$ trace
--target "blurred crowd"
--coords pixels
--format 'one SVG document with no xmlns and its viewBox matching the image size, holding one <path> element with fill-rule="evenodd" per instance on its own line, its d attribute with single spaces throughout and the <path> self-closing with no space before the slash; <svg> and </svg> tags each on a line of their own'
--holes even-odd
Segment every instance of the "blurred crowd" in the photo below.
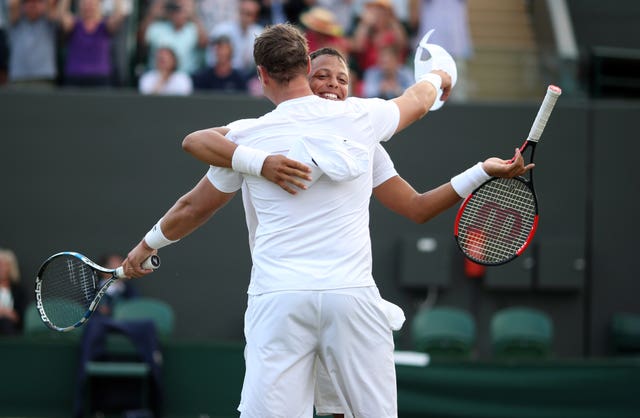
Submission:
<svg viewBox="0 0 640 418">
<path fill-rule="evenodd" d="M 188 95 L 198 91 L 235 92 L 261 95 L 253 60 L 253 39 L 268 25 L 286 21 L 298 25 L 306 34 L 311 51 L 328 46 L 337 49 L 347 57 L 351 72 L 351 95 L 365 97 L 395 97 L 413 82 L 412 53 L 421 36 L 432 28 L 436 29 L 430 41 L 441 45 L 453 55 L 462 69 L 472 50 L 467 20 L 466 0 L 0 0 L 0 84 L 8 88 L 34 87 L 57 88 L 63 87 L 134 88 L 145 94 Z"/>
</svg>

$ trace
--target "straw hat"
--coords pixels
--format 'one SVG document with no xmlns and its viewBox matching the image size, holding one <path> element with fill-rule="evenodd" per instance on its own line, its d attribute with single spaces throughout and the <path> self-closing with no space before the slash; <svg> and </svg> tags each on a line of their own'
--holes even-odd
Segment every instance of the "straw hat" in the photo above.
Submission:
<svg viewBox="0 0 640 418">
<path fill-rule="evenodd" d="M 365 6 L 378 6 L 382 8 L 386 9 L 392 12 L 393 12 L 393 6 L 391 0 L 369 0 L 365 2 Z"/>
<path fill-rule="evenodd" d="M 330 11 L 321 7 L 314 7 L 300 16 L 300 21 L 309 29 L 326 35 L 335 36 L 340 36 L 343 34 L 343 30 L 341 26 L 337 21 L 334 14 Z"/>
</svg>

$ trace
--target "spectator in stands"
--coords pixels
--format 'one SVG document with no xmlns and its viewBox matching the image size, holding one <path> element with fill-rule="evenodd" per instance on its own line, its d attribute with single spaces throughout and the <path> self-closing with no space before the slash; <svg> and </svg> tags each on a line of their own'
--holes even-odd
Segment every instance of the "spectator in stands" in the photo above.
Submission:
<svg viewBox="0 0 640 418">
<path fill-rule="evenodd" d="M 308 41 L 309 51 L 315 51 L 325 47 L 329 47 L 337 50 L 344 55 L 347 56 L 349 52 L 349 43 L 347 39 L 343 37 L 343 28 L 338 22 L 335 15 L 329 10 L 321 7 L 314 7 L 309 10 L 300 16 L 300 21 L 305 29 L 304 34 Z"/>
<path fill-rule="evenodd" d="M 195 8 L 193 0 L 155 0 L 141 23 L 140 30 L 142 37 L 142 43 L 147 50 L 148 56 L 148 69 L 154 69 L 156 50 L 161 47 L 171 47 L 178 59 L 179 69 L 191 75 L 200 69 L 202 65 L 202 49 L 206 47 L 208 41 L 206 32 Z"/>
<path fill-rule="evenodd" d="M 212 67 L 207 67 L 192 76 L 195 90 L 214 90 L 220 92 L 247 92 L 247 81 L 245 76 L 239 71 L 233 68 L 231 59 L 232 59 L 233 50 L 231 42 L 229 38 L 225 36 L 221 36 L 213 40 L 212 45 L 214 52 L 216 64 Z"/>
<path fill-rule="evenodd" d="M 414 75 L 407 67 L 403 66 L 399 59 L 399 54 L 394 46 L 386 46 L 379 51 L 377 65 L 369 68 L 365 71 L 363 78 L 363 93 L 364 97 L 377 97 L 385 99 L 391 99 L 399 96 L 410 86 L 414 83 Z"/>
<path fill-rule="evenodd" d="M 225 22 L 239 23 L 239 17 L 238 13 L 239 5 L 239 0 L 196 0 L 197 7 L 197 11 L 202 21 L 206 33 L 209 34 L 213 31 L 216 26 Z"/>
<path fill-rule="evenodd" d="M 260 3 L 256 0 L 240 0 L 238 13 L 239 17 L 238 21 L 230 21 L 221 23 L 215 26 L 210 35 L 210 39 L 215 39 L 221 36 L 225 36 L 230 39 L 233 51 L 232 64 L 234 68 L 238 70 L 247 78 L 255 74 L 255 66 L 253 56 L 253 44 L 256 37 L 264 30 L 263 26 L 257 23 L 260 12 Z M 211 55 L 209 65 L 215 65 L 215 56 Z"/>
<path fill-rule="evenodd" d="M 111 45 L 113 64 L 113 83 L 117 86 L 130 86 L 130 68 L 133 49 L 130 47 L 133 35 L 137 29 L 137 23 L 135 16 L 134 7 L 140 7 L 133 4 L 135 0 L 122 0 L 122 6 L 123 21 L 119 30 L 113 35 Z M 116 5 L 116 0 L 102 0 L 102 8 L 103 12 L 107 17 L 114 13 Z"/>
<path fill-rule="evenodd" d="M 8 58 L 7 38 L 6 27 L 7 21 L 6 17 L 5 4 L 4 2 L 0 0 L 0 85 L 5 84 L 7 80 Z"/>
<path fill-rule="evenodd" d="M 394 46 L 399 52 L 401 61 L 404 62 L 408 47 L 408 38 L 406 30 L 399 20 L 395 16 L 391 0 L 368 0 L 365 4 L 359 21 L 356 27 L 352 38 L 351 49 L 357 59 L 358 71 L 363 72 L 370 67 L 376 64 L 378 60 L 378 53 L 384 46 Z"/>
<path fill-rule="evenodd" d="M 317 0 L 316 5 L 332 12 L 335 17 L 337 22 L 342 28 L 344 33 L 350 33 L 353 27 L 354 19 L 355 15 L 354 0 Z"/>
<path fill-rule="evenodd" d="M 178 63 L 176 55 L 170 47 L 159 48 L 156 52 L 155 69 L 145 72 L 140 79 L 139 84 L 139 89 L 140 93 L 149 95 L 153 94 L 158 95 L 188 95 L 192 93 L 193 87 L 191 77 L 186 73 L 178 70 Z"/>
<path fill-rule="evenodd" d="M 436 29 L 429 39 L 430 43 L 438 44 L 450 53 L 456 62 L 458 74 L 456 89 L 450 100 L 459 100 L 467 97 L 471 88 L 467 68 L 467 62 L 473 54 L 473 48 L 468 19 L 468 7 L 467 0 L 411 0 L 412 14 L 412 25 L 418 26 L 417 34 L 425 34 L 432 29 Z M 420 41 L 416 38 L 415 43 Z"/>
<path fill-rule="evenodd" d="M 98 313 L 107 316 L 111 316 L 115 305 L 122 300 L 128 300 L 137 298 L 141 295 L 131 280 L 117 280 L 107 290 L 98 307 Z M 119 254 L 113 253 L 103 254 L 98 261 L 99 265 L 112 269 L 114 269 L 120 266 L 124 260 L 124 257 Z M 101 287 L 103 283 L 111 276 L 108 274 L 100 274 L 103 278 L 100 284 Z"/>
<path fill-rule="evenodd" d="M 0 249 L 0 335 L 15 335 L 20 334 L 22 330 L 24 310 L 26 301 L 23 290 L 20 286 L 20 274 L 17 259 L 13 251 L 6 249 Z"/>
<path fill-rule="evenodd" d="M 112 85 L 112 79 L 114 68 L 112 61 L 111 42 L 112 37 L 120 27 L 124 18 L 122 6 L 122 0 L 116 0 L 113 13 L 107 17 L 103 16 L 100 0 L 80 0 L 77 15 L 73 14 L 71 10 L 71 0 L 59 0 L 58 6 L 62 30 L 66 36 L 66 57 L 64 67 L 64 85 L 86 87 L 104 87 Z"/>
<path fill-rule="evenodd" d="M 10 84 L 23 84 L 53 86 L 57 79 L 57 49 L 56 45 L 57 11 L 54 5 L 54 0 L 9 0 L 8 6 L 9 24 L 8 36 L 9 52 L 8 76 Z"/>
</svg>

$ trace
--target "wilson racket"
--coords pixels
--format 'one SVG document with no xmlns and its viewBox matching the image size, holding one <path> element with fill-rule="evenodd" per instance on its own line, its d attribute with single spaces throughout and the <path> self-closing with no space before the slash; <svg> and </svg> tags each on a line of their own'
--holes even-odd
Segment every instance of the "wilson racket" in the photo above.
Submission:
<svg viewBox="0 0 640 418">
<path fill-rule="evenodd" d="M 36 304 L 42 321 L 53 330 L 63 332 L 68 332 L 83 325 L 97 308 L 100 301 L 109 288 L 115 281 L 126 277 L 122 267 L 111 269 L 100 266 L 83 255 L 76 252 L 60 252 L 49 257 L 41 266 L 36 279 L 35 288 Z M 160 259 L 156 254 L 146 259 L 142 266 L 147 269 L 157 269 L 160 265 Z M 111 274 L 108 278 L 101 277 L 100 273 Z"/>
<path fill-rule="evenodd" d="M 535 233 L 538 223 L 538 203 L 533 184 L 533 170 L 529 170 L 528 180 L 522 177 L 506 178 L 491 178 L 473 191 L 465 200 L 459 209 L 454 226 L 454 234 L 459 247 L 466 257 L 477 263 L 485 265 L 497 265 L 507 263 L 522 254 L 530 243 Z M 557 100 L 561 93 L 561 89 L 550 85 L 530 131 L 528 138 L 520 148 L 521 154 L 530 149 L 529 163 L 533 162 L 534 151 Z"/>
</svg>

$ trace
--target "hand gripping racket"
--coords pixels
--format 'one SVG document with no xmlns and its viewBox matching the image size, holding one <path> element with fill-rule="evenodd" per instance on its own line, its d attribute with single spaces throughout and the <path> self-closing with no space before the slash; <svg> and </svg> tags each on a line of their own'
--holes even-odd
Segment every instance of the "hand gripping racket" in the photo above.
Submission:
<svg viewBox="0 0 640 418">
<path fill-rule="evenodd" d="M 100 301 L 109 288 L 115 281 L 126 277 L 122 267 L 111 269 L 100 266 L 81 254 L 74 252 L 60 252 L 49 257 L 41 266 L 37 276 L 35 285 L 36 305 L 42 320 L 48 327 L 56 331 L 67 332 L 83 325 L 97 308 Z M 141 266 L 147 269 L 157 269 L 160 265 L 160 258 L 156 255 L 152 255 Z M 101 278 L 99 273 L 112 274 L 108 279 Z"/>
<path fill-rule="evenodd" d="M 466 257 L 477 263 L 485 265 L 497 265 L 507 263 L 522 254 L 530 243 L 535 233 L 538 222 L 538 205 L 533 183 L 533 173 L 530 169 L 528 180 L 522 177 L 506 178 L 491 178 L 476 189 L 466 198 L 458 211 L 454 226 L 454 234 L 459 247 Z M 561 93 L 561 89 L 555 86 L 549 86 L 545 97 L 539 110 L 527 139 L 519 150 L 523 153 L 527 148 L 531 150 L 529 163 L 533 162 L 534 151 L 557 100 Z"/>
</svg>

